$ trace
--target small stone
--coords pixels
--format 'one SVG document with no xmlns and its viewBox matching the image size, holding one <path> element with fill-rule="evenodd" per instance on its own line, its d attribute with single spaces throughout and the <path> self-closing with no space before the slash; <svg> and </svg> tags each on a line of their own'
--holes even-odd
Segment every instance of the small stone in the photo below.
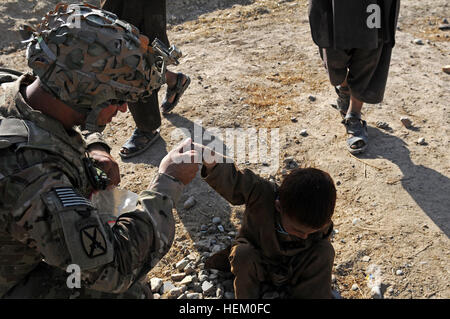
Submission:
<svg viewBox="0 0 450 319">
<path fill-rule="evenodd" d="M 377 127 L 382 129 L 387 130 L 389 129 L 389 124 L 385 122 L 381 121 L 377 121 L 376 124 Z"/>
<path fill-rule="evenodd" d="M 222 246 L 217 244 L 218 245 L 214 245 L 211 250 L 212 253 L 216 253 L 222 250 Z"/>
<path fill-rule="evenodd" d="M 224 232 L 225 231 L 223 226 L 222 225 L 218 225 L 217 227 L 220 232 Z"/>
<path fill-rule="evenodd" d="M 221 222 L 221 218 L 219 217 L 214 217 L 212 220 L 213 223 L 216 224 L 220 224 Z"/>
<path fill-rule="evenodd" d="M 223 289 L 219 288 L 217 288 L 216 293 L 216 297 L 222 299 L 224 295 L 224 293 Z"/>
<path fill-rule="evenodd" d="M 371 259 L 371 257 L 369 256 L 364 256 L 363 258 L 362 256 L 362 261 L 365 262 L 369 262 Z"/>
<path fill-rule="evenodd" d="M 150 283 L 151 290 L 152 292 L 156 292 L 160 290 L 160 289 L 163 284 L 163 280 L 159 278 L 151 278 Z"/>
<path fill-rule="evenodd" d="M 304 129 L 300 131 L 300 135 L 305 137 L 308 136 L 308 133 L 306 129 Z"/>
<path fill-rule="evenodd" d="M 177 263 L 176 263 L 175 267 L 177 270 L 181 270 L 183 269 L 189 264 L 190 260 L 186 258 L 183 259 Z"/>
<path fill-rule="evenodd" d="M 371 297 L 374 299 L 382 299 L 383 297 L 381 290 L 381 287 L 377 285 L 371 288 Z"/>
<path fill-rule="evenodd" d="M 386 291 L 391 295 L 394 293 L 394 288 L 393 287 L 389 287 Z"/>
<path fill-rule="evenodd" d="M 352 291 L 355 291 L 359 289 L 358 285 L 357 284 L 353 284 L 351 288 Z"/>
<path fill-rule="evenodd" d="M 202 290 L 204 294 L 208 295 L 215 291 L 214 286 L 211 282 L 207 281 L 204 281 L 202 284 Z"/>
<path fill-rule="evenodd" d="M 424 44 L 422 40 L 420 39 L 414 39 L 413 43 L 417 45 L 423 45 Z"/>
<path fill-rule="evenodd" d="M 425 138 L 422 137 L 417 140 L 417 144 L 422 145 L 426 145 Z"/>
<path fill-rule="evenodd" d="M 316 97 L 312 95 L 311 95 L 308 97 L 309 101 L 313 102 L 316 101 Z"/>
<path fill-rule="evenodd" d="M 439 30 L 445 31 L 446 30 L 450 30 L 450 24 L 442 24 L 439 26 Z"/>
<path fill-rule="evenodd" d="M 179 281 L 183 279 L 186 275 L 185 273 L 176 273 L 171 275 L 171 279 L 174 281 Z"/>
<path fill-rule="evenodd" d="M 184 209 L 188 210 L 189 209 L 193 207 L 196 203 L 196 201 L 194 197 L 193 196 L 189 197 L 185 202 L 184 205 Z"/>
<path fill-rule="evenodd" d="M 181 280 L 180 284 L 183 285 L 187 285 L 191 284 L 193 280 L 193 276 L 189 275 L 187 276 L 186 276 Z"/>
<path fill-rule="evenodd" d="M 331 282 L 334 283 L 336 283 L 337 279 L 335 275 L 333 274 L 331 278 Z"/>
<path fill-rule="evenodd" d="M 295 117 L 291 117 L 291 121 L 295 123 L 297 122 L 297 118 Z"/>
<path fill-rule="evenodd" d="M 410 128 L 412 125 L 412 121 L 407 117 L 401 117 L 400 120 L 402 123 L 406 128 Z"/>
<path fill-rule="evenodd" d="M 227 299 L 235 299 L 235 296 L 233 292 L 225 292 L 224 294 L 224 298 Z"/>
<path fill-rule="evenodd" d="M 187 275 L 191 274 L 195 272 L 195 263 L 193 262 L 191 262 L 183 268 L 184 273 Z"/>
<path fill-rule="evenodd" d="M 447 65 L 442 68 L 443 72 L 448 73 L 446 74 L 450 74 L 450 65 Z"/>
<path fill-rule="evenodd" d="M 400 269 L 399 268 L 396 272 L 397 277 L 398 276 L 402 276 L 404 274 L 402 270 Z"/>
<path fill-rule="evenodd" d="M 352 225 L 354 225 L 358 224 L 361 220 L 358 218 L 354 218 L 352 221 Z"/>
<path fill-rule="evenodd" d="M 187 293 L 186 296 L 187 299 L 201 299 L 202 295 L 201 293 Z"/>
<path fill-rule="evenodd" d="M 162 296 L 158 293 L 153 293 L 153 299 L 160 299 L 161 297 Z"/>
<path fill-rule="evenodd" d="M 262 299 L 276 299 L 280 297 L 279 293 L 275 291 L 276 292 L 269 292 L 271 291 L 264 293 L 264 296 L 263 294 Z"/>
<path fill-rule="evenodd" d="M 160 289 L 160 293 L 161 295 L 170 291 L 171 289 L 176 288 L 172 282 L 164 282 Z"/>
<path fill-rule="evenodd" d="M 168 296 L 170 299 L 174 299 L 180 296 L 184 291 L 184 287 L 176 287 L 174 288 L 173 288 L 169 291 Z"/>
</svg>

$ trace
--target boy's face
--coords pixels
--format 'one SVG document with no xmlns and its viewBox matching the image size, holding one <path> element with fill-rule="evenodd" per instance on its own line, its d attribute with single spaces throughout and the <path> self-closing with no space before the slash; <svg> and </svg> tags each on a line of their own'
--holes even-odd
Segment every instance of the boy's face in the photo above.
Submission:
<svg viewBox="0 0 450 319">
<path fill-rule="evenodd" d="M 287 233 L 288 233 L 293 236 L 298 237 L 302 239 L 307 239 L 308 235 L 309 235 L 316 232 L 320 230 L 320 229 L 311 228 L 311 227 L 304 225 L 300 224 L 296 221 L 294 220 L 288 215 L 282 212 L 281 207 L 279 200 L 276 200 L 275 204 L 276 210 L 280 213 L 281 225 Z"/>
</svg>

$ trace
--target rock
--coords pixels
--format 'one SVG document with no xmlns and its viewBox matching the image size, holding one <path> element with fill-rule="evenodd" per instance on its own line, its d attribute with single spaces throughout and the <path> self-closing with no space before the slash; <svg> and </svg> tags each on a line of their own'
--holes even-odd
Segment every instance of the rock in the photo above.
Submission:
<svg viewBox="0 0 450 319">
<path fill-rule="evenodd" d="M 200 293 L 187 293 L 186 296 L 187 299 L 200 299 L 202 298 L 202 294 Z"/>
<path fill-rule="evenodd" d="M 227 299 L 235 299 L 234 293 L 232 292 L 225 292 L 224 294 L 224 298 Z"/>
<path fill-rule="evenodd" d="M 210 295 L 215 291 L 215 287 L 214 286 L 211 282 L 207 281 L 204 281 L 202 284 L 202 290 L 205 295 Z"/>
<path fill-rule="evenodd" d="M 447 18 L 443 18 L 442 23 L 445 24 L 449 24 L 448 19 Z"/>
<path fill-rule="evenodd" d="M 353 284 L 351 288 L 352 291 L 355 291 L 359 289 L 358 285 L 357 284 Z"/>
<path fill-rule="evenodd" d="M 178 297 L 184 292 L 185 288 L 186 287 L 175 287 L 170 290 L 168 294 L 169 299 L 174 299 Z"/>
<path fill-rule="evenodd" d="M 388 123 L 381 121 L 377 121 L 376 124 L 377 127 L 382 129 L 387 130 L 390 128 Z"/>
<path fill-rule="evenodd" d="M 450 30 L 450 24 L 442 24 L 439 26 L 439 30 L 446 31 L 446 30 Z"/>
<path fill-rule="evenodd" d="M 376 285 L 371 288 L 371 298 L 376 299 L 382 299 L 383 297 L 381 290 L 381 287 L 378 285 Z"/>
<path fill-rule="evenodd" d="M 221 218 L 219 217 L 214 217 L 212 220 L 213 223 L 216 224 L 220 224 L 221 222 Z"/>
<path fill-rule="evenodd" d="M 176 288 L 172 282 L 164 282 L 160 289 L 160 294 L 162 295 L 169 292 L 171 289 Z"/>
<path fill-rule="evenodd" d="M 194 243 L 194 247 L 199 251 L 209 251 L 210 243 L 211 242 L 207 239 L 203 240 L 201 240 L 197 242 Z"/>
<path fill-rule="evenodd" d="M 304 129 L 300 131 L 300 135 L 305 137 L 308 136 L 307 130 L 305 129 Z"/>
<path fill-rule="evenodd" d="M 295 123 L 297 122 L 297 118 L 295 117 L 291 117 L 291 121 Z"/>
<path fill-rule="evenodd" d="M 186 258 L 183 259 L 177 263 L 176 263 L 175 267 L 177 270 L 181 270 L 183 269 L 189 264 L 190 260 Z"/>
<path fill-rule="evenodd" d="M 369 262 L 371 259 L 371 257 L 369 256 L 364 256 L 362 259 L 363 262 Z"/>
<path fill-rule="evenodd" d="M 186 276 L 181 280 L 180 284 L 182 285 L 186 285 L 186 286 L 192 283 L 194 277 L 190 275 L 187 276 Z"/>
<path fill-rule="evenodd" d="M 358 218 L 354 218 L 352 221 L 352 225 L 354 225 L 358 224 L 361 220 Z"/>
<path fill-rule="evenodd" d="M 221 288 L 217 288 L 216 291 L 216 297 L 222 299 L 224 295 L 224 292 Z"/>
<path fill-rule="evenodd" d="M 163 280 L 159 278 L 151 278 L 150 283 L 151 290 L 152 292 L 156 292 L 160 290 L 160 289 L 163 284 Z"/>
<path fill-rule="evenodd" d="M 316 101 L 316 97 L 312 95 L 311 95 L 308 97 L 309 101 L 313 102 Z"/>
<path fill-rule="evenodd" d="M 225 231 L 223 226 L 222 225 L 218 225 L 217 227 L 220 232 L 224 232 Z"/>
<path fill-rule="evenodd" d="M 206 274 L 207 275 L 203 274 L 199 274 L 198 277 L 199 281 L 202 283 L 206 281 L 207 279 L 208 281 L 208 275 Z"/>
<path fill-rule="evenodd" d="M 447 65 L 442 68 L 443 72 L 448 73 L 446 74 L 450 74 L 450 65 Z"/>
<path fill-rule="evenodd" d="M 400 269 L 399 268 L 396 272 L 397 277 L 398 276 L 402 276 L 404 274 L 402 270 Z"/>
<path fill-rule="evenodd" d="M 185 279 L 186 274 L 184 273 L 176 273 L 171 275 L 171 279 L 174 281 L 179 281 L 183 279 L 184 277 Z"/>
<path fill-rule="evenodd" d="M 195 272 L 195 264 L 194 262 L 190 262 L 183 270 L 186 275 L 187 275 L 191 274 Z"/>
<path fill-rule="evenodd" d="M 178 297 L 176 298 L 179 299 L 187 299 L 187 295 L 186 297 L 187 293 L 185 292 L 184 292 Z"/>
<path fill-rule="evenodd" d="M 406 128 L 410 128 L 412 125 L 412 121 L 407 117 L 401 117 L 400 120 L 402 123 Z"/>
<path fill-rule="evenodd" d="M 211 250 L 212 253 L 214 253 L 218 252 L 222 250 L 222 246 L 217 244 L 216 246 L 215 244 Z"/>
<path fill-rule="evenodd" d="M 422 137 L 417 140 L 417 144 L 422 145 L 426 145 L 425 138 Z"/>
<path fill-rule="evenodd" d="M 196 201 L 194 197 L 193 196 L 189 197 L 185 202 L 184 205 L 184 209 L 188 210 L 189 209 L 193 207 L 196 203 Z"/>
<path fill-rule="evenodd" d="M 280 297 L 279 293 L 275 291 L 273 292 L 269 292 L 271 291 L 264 293 L 262 297 L 262 299 L 276 299 Z"/>
<path fill-rule="evenodd" d="M 158 293 L 153 293 L 153 299 L 160 299 L 161 297 L 162 296 Z"/>
<path fill-rule="evenodd" d="M 210 280 L 216 280 L 218 278 L 218 274 L 213 274 L 215 273 L 211 274 L 208 276 L 209 281 Z"/>
<path fill-rule="evenodd" d="M 331 282 L 334 283 L 336 283 L 337 279 L 335 275 L 333 274 L 331 278 Z"/>
<path fill-rule="evenodd" d="M 423 45 L 424 44 L 422 40 L 420 39 L 414 39 L 413 43 L 417 45 Z"/>
</svg>

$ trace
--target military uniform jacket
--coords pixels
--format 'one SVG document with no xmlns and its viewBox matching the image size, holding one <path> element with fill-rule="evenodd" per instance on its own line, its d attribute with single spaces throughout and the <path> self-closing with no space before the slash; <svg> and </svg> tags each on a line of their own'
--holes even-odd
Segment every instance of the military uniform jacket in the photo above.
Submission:
<svg viewBox="0 0 450 319">
<path fill-rule="evenodd" d="M 42 261 L 65 270 L 68 265 L 75 264 L 81 268 L 83 284 L 93 290 L 115 293 L 122 293 L 147 273 L 169 249 L 174 238 L 173 202 L 180 197 L 183 185 L 164 174 L 159 174 L 150 188 L 140 194 L 138 207 L 133 211 L 120 215 L 113 227 L 107 226 L 88 199 L 92 191 L 83 162 L 86 155 L 86 143 L 77 131 L 66 131 L 59 122 L 30 107 L 24 100 L 20 91 L 21 86 L 29 84 L 35 79 L 30 75 L 24 75 L 14 82 L 0 88 L 0 186 L 0 296 L 4 295 Z"/>
<path fill-rule="evenodd" d="M 261 256 L 268 270 L 273 273 L 283 273 L 290 268 L 298 270 L 299 260 L 321 246 L 319 255 L 315 259 L 330 260 L 334 259 L 334 250 L 330 242 L 329 238 L 333 228 L 332 223 L 321 230 L 309 235 L 307 239 L 302 239 L 280 232 L 280 223 L 279 214 L 275 208 L 275 201 L 277 197 L 277 185 L 261 178 L 248 169 L 241 171 L 232 163 L 219 163 L 208 173 L 203 167 L 202 176 L 208 184 L 233 205 L 246 205 L 242 223 L 235 240 L 234 244 L 249 242 L 254 247 L 261 251 Z M 330 279 L 322 280 L 319 275 L 316 279 L 318 285 L 323 283 L 328 284 Z"/>
</svg>

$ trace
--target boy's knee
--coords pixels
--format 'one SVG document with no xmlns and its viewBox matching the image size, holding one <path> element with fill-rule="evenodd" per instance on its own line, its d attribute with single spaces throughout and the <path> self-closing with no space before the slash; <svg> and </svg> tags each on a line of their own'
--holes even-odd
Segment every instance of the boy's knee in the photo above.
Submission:
<svg viewBox="0 0 450 319">
<path fill-rule="evenodd" d="M 230 263 L 232 267 L 233 274 L 235 271 L 259 262 L 259 255 L 256 249 L 252 245 L 248 244 L 239 244 L 234 246 L 233 246 L 229 257 Z"/>
</svg>

